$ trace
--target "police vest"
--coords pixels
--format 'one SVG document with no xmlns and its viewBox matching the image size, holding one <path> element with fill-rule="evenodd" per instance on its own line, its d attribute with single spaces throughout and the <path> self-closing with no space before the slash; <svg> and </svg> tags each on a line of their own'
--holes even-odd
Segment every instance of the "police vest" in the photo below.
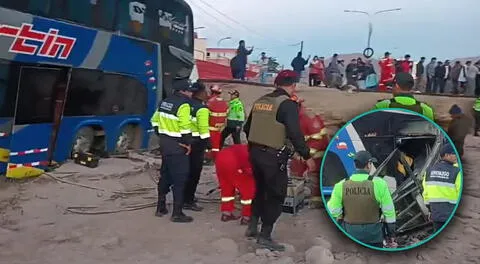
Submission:
<svg viewBox="0 0 480 264">
<path fill-rule="evenodd" d="M 343 199 L 344 221 L 349 224 L 371 224 L 379 222 L 380 218 L 380 208 L 375 197 L 374 188 L 373 177 L 369 176 L 368 180 L 359 182 L 350 180 L 346 180 L 343 185 Z"/>
<path fill-rule="evenodd" d="M 480 97 L 478 98 L 477 98 L 474 104 L 473 109 L 476 111 L 480 112 Z"/>
<path fill-rule="evenodd" d="M 456 204 L 459 198 L 459 194 L 457 191 L 455 183 L 457 179 L 457 174 L 458 176 L 461 169 L 445 161 L 441 161 L 433 166 L 427 170 L 425 181 L 425 192 L 428 193 L 428 197 L 426 197 L 425 202 L 429 204 L 434 203 L 445 203 Z"/>
<path fill-rule="evenodd" d="M 274 149 L 280 149 L 286 144 L 286 133 L 284 125 L 276 120 L 278 109 L 281 103 L 290 98 L 286 95 L 282 95 L 277 97 L 265 96 L 262 97 L 253 104 L 251 115 L 251 124 L 248 139 L 249 142 L 270 147 Z"/>
<path fill-rule="evenodd" d="M 397 101 L 395 97 L 391 99 L 390 100 L 389 108 L 401 108 L 409 110 L 416 112 L 420 114 L 423 114 L 423 108 L 421 104 L 421 102 L 417 101 L 412 105 L 408 105 L 402 104 L 402 103 Z"/>
</svg>

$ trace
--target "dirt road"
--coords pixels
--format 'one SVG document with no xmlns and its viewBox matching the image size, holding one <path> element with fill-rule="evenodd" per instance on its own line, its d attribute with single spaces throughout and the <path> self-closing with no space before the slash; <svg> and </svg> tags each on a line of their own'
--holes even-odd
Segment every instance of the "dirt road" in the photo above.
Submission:
<svg viewBox="0 0 480 264">
<path fill-rule="evenodd" d="M 153 217 L 153 208 L 113 214 L 87 215 L 66 213 L 67 207 L 85 207 L 89 210 L 109 210 L 155 202 L 156 192 L 152 177 L 157 175 L 155 169 L 147 169 L 145 159 L 105 159 L 97 169 L 89 169 L 72 164 L 64 165 L 55 172 L 56 177 L 94 187 L 101 190 L 94 190 L 55 181 L 45 176 L 23 183 L 0 183 L 0 264 L 79 264 L 96 263 L 109 264 L 152 263 L 211 264 L 242 263 L 274 263 L 278 264 L 307 263 L 347 263 L 351 264 L 370 263 L 449 263 L 480 263 L 480 180 L 476 175 L 480 165 L 479 145 L 480 139 L 469 137 L 466 143 L 465 190 L 460 209 L 450 226 L 438 237 L 424 247 L 406 252 L 390 254 L 373 251 L 355 244 L 338 231 L 323 210 L 304 209 L 298 216 L 282 215 L 275 232 L 275 238 L 290 245 L 287 253 L 280 254 L 254 249 L 254 243 L 243 237 L 244 228 L 235 223 L 222 223 L 219 219 L 218 204 L 208 203 L 204 212 L 190 214 L 195 217 L 194 224 L 172 224 L 165 218 Z M 339 111 L 340 107 L 334 102 L 335 94 L 330 99 L 330 92 L 308 91 L 301 92 L 306 96 L 309 106 L 339 116 L 349 115 L 354 108 L 351 104 L 359 98 L 342 104 L 347 110 Z M 214 171 L 210 166 L 204 169 L 199 195 L 216 186 Z M 265 91 L 251 87 L 236 87 L 249 104 Z M 159 164 L 158 160 L 149 159 L 150 164 Z M 366 108 L 369 102 L 356 102 Z M 365 100 L 376 101 L 368 96 Z M 307 249 L 316 246 L 306 254 Z M 73 176 L 67 172 L 76 172 Z"/>
</svg>

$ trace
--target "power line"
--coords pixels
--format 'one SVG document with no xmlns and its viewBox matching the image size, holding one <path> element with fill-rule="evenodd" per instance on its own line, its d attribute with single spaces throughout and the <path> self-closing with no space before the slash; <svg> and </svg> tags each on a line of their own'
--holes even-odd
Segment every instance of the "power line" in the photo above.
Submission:
<svg viewBox="0 0 480 264">
<path fill-rule="evenodd" d="M 234 19 L 230 16 L 219 10 L 207 2 L 203 0 L 197 0 L 199 1 L 205 5 L 212 9 L 224 17 L 236 24 L 251 32 L 260 37 L 266 40 L 269 40 L 274 39 L 276 38 L 269 38 L 264 35 L 261 33 L 256 32 L 256 30 L 254 30 L 244 25 L 238 21 Z M 281 42 L 285 42 L 285 41 L 277 39 L 276 40 Z"/>
</svg>

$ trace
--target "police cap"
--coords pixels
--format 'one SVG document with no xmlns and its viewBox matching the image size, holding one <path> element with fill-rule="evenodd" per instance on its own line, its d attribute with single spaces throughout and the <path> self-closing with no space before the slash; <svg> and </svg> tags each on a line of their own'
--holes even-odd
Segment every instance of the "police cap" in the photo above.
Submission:
<svg viewBox="0 0 480 264">
<path fill-rule="evenodd" d="M 411 90 L 414 86 L 415 82 L 412 75 L 408 73 L 402 72 L 396 74 L 395 79 L 396 84 L 403 90 Z"/>
<path fill-rule="evenodd" d="M 354 160 L 358 165 L 365 166 L 370 162 L 376 163 L 377 161 L 377 159 L 372 156 L 368 151 L 358 151 L 355 155 Z"/>
<path fill-rule="evenodd" d="M 443 156 L 451 154 L 452 155 L 456 155 L 454 147 L 449 143 L 445 143 L 440 152 L 440 156 L 442 156 L 443 158 Z"/>
<path fill-rule="evenodd" d="M 297 83 L 296 82 L 298 75 L 295 71 L 289 70 L 283 70 L 281 71 L 280 71 L 275 79 L 274 84 L 274 85 L 281 86 L 289 86 L 295 83 Z"/>
<path fill-rule="evenodd" d="M 191 83 L 189 79 L 187 78 L 177 78 L 172 81 L 172 89 L 176 91 L 190 91 L 191 87 Z"/>
</svg>

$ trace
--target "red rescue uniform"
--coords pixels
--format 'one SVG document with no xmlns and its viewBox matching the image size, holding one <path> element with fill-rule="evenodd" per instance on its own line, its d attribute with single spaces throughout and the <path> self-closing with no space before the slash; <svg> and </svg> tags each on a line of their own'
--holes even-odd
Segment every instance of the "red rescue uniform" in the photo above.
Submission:
<svg viewBox="0 0 480 264">
<path fill-rule="evenodd" d="M 395 68 L 394 61 L 393 59 L 388 57 L 388 58 L 385 57 L 379 61 L 381 72 L 379 87 L 379 91 L 387 91 L 387 86 L 391 83 L 393 82 L 395 75 Z"/>
<path fill-rule="evenodd" d="M 221 140 L 221 134 L 226 125 L 228 111 L 229 107 L 227 102 L 222 99 L 220 95 L 212 95 L 208 101 L 207 104 L 210 112 L 209 123 L 210 137 L 212 150 L 208 157 L 208 158 L 215 159 L 216 155 L 220 150 Z"/>
<path fill-rule="evenodd" d="M 315 169 L 309 173 L 308 177 L 310 178 L 312 184 L 311 188 L 312 193 L 312 197 L 320 197 L 319 176 L 320 167 L 324 152 L 328 148 L 329 139 L 324 122 L 320 115 L 317 114 L 312 116 L 308 114 L 307 110 L 303 104 L 303 100 L 299 98 L 300 107 L 299 114 L 300 126 L 305 138 L 307 145 L 310 149 L 310 153 L 316 164 Z M 292 175 L 296 177 L 303 177 L 308 168 L 304 160 L 294 159 L 290 162 L 290 170 Z"/>
<path fill-rule="evenodd" d="M 255 184 L 252 172 L 247 145 L 237 144 L 223 149 L 218 153 L 215 162 L 216 171 L 221 190 L 221 209 L 222 213 L 233 213 L 234 210 L 235 190 L 240 192 L 242 208 L 242 217 L 251 217 L 251 204 L 255 194 Z"/>
</svg>

